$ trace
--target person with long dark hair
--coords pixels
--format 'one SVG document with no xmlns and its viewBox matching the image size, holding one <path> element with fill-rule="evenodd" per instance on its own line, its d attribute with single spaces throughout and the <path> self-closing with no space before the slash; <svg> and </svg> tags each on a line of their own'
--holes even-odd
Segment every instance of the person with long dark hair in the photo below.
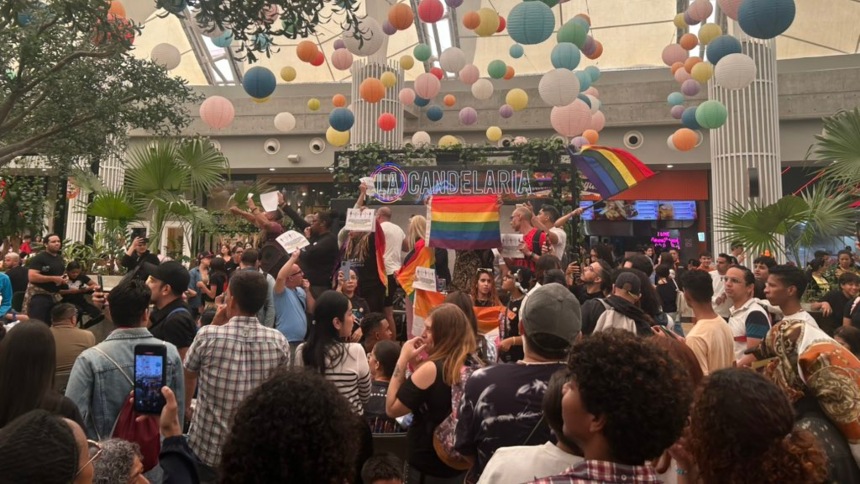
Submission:
<svg viewBox="0 0 860 484">
<path fill-rule="evenodd" d="M 208 309 L 214 307 L 215 298 L 220 295 L 226 290 L 228 278 L 227 270 L 225 261 L 221 257 L 212 259 L 209 267 L 208 280 L 203 279 L 204 285 L 201 289 L 205 306 Z"/>
<path fill-rule="evenodd" d="M 355 322 L 350 301 L 344 294 L 331 290 L 323 292 L 317 299 L 314 309 L 314 320 L 309 329 L 306 341 L 296 349 L 296 364 L 322 375 L 337 386 L 338 390 L 350 403 L 357 414 L 361 415 L 365 404 L 369 400 L 371 388 L 371 375 L 366 354 L 361 344 L 348 342 L 353 332 Z"/>
</svg>

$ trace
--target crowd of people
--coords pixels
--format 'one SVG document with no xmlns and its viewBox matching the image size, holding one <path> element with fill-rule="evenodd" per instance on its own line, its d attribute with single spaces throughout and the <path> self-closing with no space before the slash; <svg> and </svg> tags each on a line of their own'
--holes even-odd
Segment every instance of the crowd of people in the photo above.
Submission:
<svg viewBox="0 0 860 484">
<path fill-rule="evenodd" d="M 337 231 L 335 213 L 321 212 L 304 218 L 282 200 L 276 211 L 232 210 L 264 231 L 261 247 L 222 244 L 217 253 L 200 252 L 193 268 L 151 254 L 145 238 L 134 238 L 122 262 L 129 273 L 108 293 L 86 277 L 77 262 L 63 260 L 59 236 L 46 235 L 43 249 L 24 260 L 16 253 L 6 254 L 6 274 L 0 273 L 0 312 L 8 323 L 0 328 L 0 483 L 206 483 L 343 482 L 427 484 L 637 482 L 701 483 L 744 482 L 860 482 L 860 308 L 858 268 L 849 249 L 835 259 L 823 251 L 804 269 L 764 256 L 748 257 L 737 243 L 729 254 L 703 254 L 685 264 L 678 249 L 656 253 L 652 247 L 619 259 L 608 244 L 595 244 L 581 255 L 569 247 L 563 227 L 582 210 L 562 214 L 553 206 L 517 206 L 510 220 L 512 231 L 522 234 L 521 257 L 504 258 L 490 249 L 454 251 L 451 270 L 445 249 L 433 250 L 438 288 L 447 293 L 424 318 L 413 317 L 411 301 L 418 296 L 406 267 L 426 248 L 426 218 L 414 215 L 405 230 L 393 223 L 390 207 L 376 208 L 373 232 Z M 162 346 L 164 355 L 161 415 L 134 412 L 135 347 Z M 287 254 L 276 240 L 290 223 L 309 239 L 307 247 Z M 84 316 L 115 328 L 101 342 L 79 323 Z M 406 322 L 396 316 L 395 293 L 406 292 Z M 17 313 L 6 305 L 16 291 L 23 294 L 23 309 Z M 804 292 L 817 291 L 821 296 L 809 305 Z M 363 186 L 357 208 L 365 206 Z"/>
</svg>

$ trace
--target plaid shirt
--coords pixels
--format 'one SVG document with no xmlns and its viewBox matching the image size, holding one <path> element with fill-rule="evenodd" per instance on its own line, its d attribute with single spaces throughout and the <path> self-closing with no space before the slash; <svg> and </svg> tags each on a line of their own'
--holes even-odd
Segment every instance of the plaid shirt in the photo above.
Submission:
<svg viewBox="0 0 860 484">
<path fill-rule="evenodd" d="M 569 468 L 560 475 L 538 479 L 531 481 L 531 484 L 578 484 L 601 483 L 609 484 L 614 483 L 634 484 L 655 483 L 660 483 L 659 477 L 650 465 L 638 466 L 630 466 L 605 461 L 585 460 Z"/>
<path fill-rule="evenodd" d="M 290 354 L 288 342 L 279 331 L 262 326 L 256 317 L 236 316 L 223 326 L 206 326 L 200 329 L 186 356 L 184 369 L 198 373 L 198 397 L 189 432 L 189 444 L 201 460 L 209 466 L 217 466 L 220 461 L 222 444 L 229 432 L 231 419 L 243 398 L 271 375 L 277 368 L 289 366 Z"/>
</svg>

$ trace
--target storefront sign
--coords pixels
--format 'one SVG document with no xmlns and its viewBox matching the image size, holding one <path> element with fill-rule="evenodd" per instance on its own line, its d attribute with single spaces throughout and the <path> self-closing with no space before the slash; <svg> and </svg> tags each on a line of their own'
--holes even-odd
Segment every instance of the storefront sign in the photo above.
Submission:
<svg viewBox="0 0 860 484">
<path fill-rule="evenodd" d="M 405 170 L 395 163 L 387 163 L 378 167 L 372 175 L 373 181 L 373 197 L 384 203 L 391 203 L 405 199 L 421 200 L 432 194 L 449 195 L 478 195 L 497 194 L 510 198 L 523 198 L 535 195 L 529 171 L 515 167 L 492 167 L 485 170 L 469 169 L 458 170 L 430 168 L 418 168 Z"/>
<path fill-rule="evenodd" d="M 658 231 L 656 236 L 650 239 L 652 244 L 656 247 L 661 247 L 667 249 L 673 248 L 680 249 L 680 238 L 675 237 L 671 237 L 671 232 L 667 231 Z"/>
</svg>

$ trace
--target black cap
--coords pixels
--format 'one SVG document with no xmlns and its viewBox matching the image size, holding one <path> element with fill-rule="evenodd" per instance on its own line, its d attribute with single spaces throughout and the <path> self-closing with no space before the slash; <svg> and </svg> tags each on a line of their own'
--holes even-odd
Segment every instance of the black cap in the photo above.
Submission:
<svg viewBox="0 0 860 484">
<path fill-rule="evenodd" d="M 176 261 L 166 261 L 149 270 L 149 275 L 154 279 L 171 286 L 174 294 L 180 294 L 188 289 L 190 281 L 190 275 L 187 269 L 180 263 Z"/>
</svg>

